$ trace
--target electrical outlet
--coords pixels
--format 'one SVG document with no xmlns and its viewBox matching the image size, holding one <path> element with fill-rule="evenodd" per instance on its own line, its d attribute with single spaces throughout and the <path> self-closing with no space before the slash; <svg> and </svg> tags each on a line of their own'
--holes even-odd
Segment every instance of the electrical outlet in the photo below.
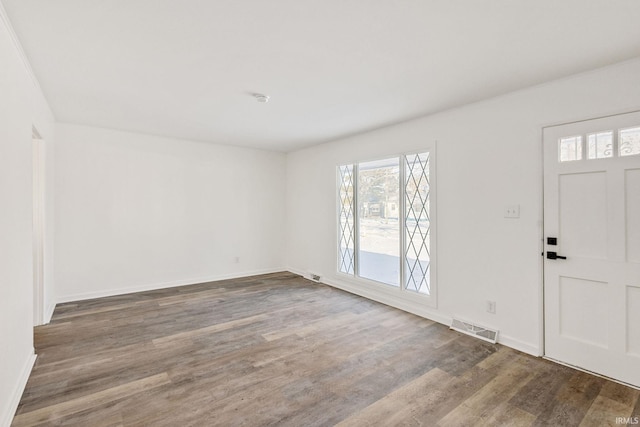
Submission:
<svg viewBox="0 0 640 427">
<path fill-rule="evenodd" d="M 490 313 L 495 314 L 496 312 L 496 302 L 487 300 L 486 303 L 486 311 Z"/>
<path fill-rule="evenodd" d="M 506 205 L 504 208 L 504 217 L 507 218 L 519 218 L 520 216 L 520 205 Z"/>
</svg>

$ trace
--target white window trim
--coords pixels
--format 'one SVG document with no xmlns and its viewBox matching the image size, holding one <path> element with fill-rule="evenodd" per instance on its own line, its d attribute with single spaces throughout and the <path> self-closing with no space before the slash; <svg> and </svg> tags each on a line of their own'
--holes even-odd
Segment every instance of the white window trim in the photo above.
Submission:
<svg viewBox="0 0 640 427">
<path fill-rule="evenodd" d="M 339 235 L 334 246 L 335 271 L 338 279 L 356 290 L 361 290 L 363 296 L 372 292 L 376 294 L 376 300 L 395 306 L 398 299 L 413 304 L 417 303 L 427 307 L 436 308 L 438 291 L 437 272 L 437 163 L 436 143 L 413 150 L 392 153 L 372 158 L 362 158 L 350 161 L 339 162 L 335 166 L 335 170 L 347 164 L 353 165 L 354 181 L 353 185 L 354 197 L 354 275 L 340 272 L 339 259 Z M 400 236 L 401 272 L 400 283 L 398 287 L 358 276 L 359 270 L 357 253 L 359 246 L 359 229 L 357 205 L 357 198 L 358 164 L 396 157 L 400 158 L 400 182 L 405 183 L 406 165 L 405 156 L 428 152 L 430 156 L 429 172 L 430 194 L 429 192 L 430 208 L 429 216 L 430 220 L 430 294 L 427 295 L 405 289 L 405 269 L 404 262 L 406 238 L 404 224 L 406 211 L 405 184 L 400 187 L 400 214 L 403 219 L 400 223 Z M 335 230 L 339 232 L 340 228 L 340 195 L 336 188 L 336 201 Z"/>
</svg>

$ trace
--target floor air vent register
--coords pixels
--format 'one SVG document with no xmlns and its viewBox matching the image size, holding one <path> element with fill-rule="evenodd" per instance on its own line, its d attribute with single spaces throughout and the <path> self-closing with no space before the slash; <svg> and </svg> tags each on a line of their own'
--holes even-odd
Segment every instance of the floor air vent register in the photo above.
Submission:
<svg viewBox="0 0 640 427">
<path fill-rule="evenodd" d="M 457 319 L 454 318 L 450 327 L 452 329 L 465 334 L 496 344 L 498 337 L 498 331 L 475 324 Z"/>
</svg>

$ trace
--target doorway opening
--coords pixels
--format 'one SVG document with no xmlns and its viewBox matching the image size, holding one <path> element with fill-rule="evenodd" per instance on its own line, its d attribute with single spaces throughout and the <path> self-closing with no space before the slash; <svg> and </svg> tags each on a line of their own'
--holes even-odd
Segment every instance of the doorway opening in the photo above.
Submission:
<svg viewBox="0 0 640 427">
<path fill-rule="evenodd" d="M 44 141 L 34 126 L 32 137 L 33 200 L 33 268 L 34 326 L 41 325 L 45 323 L 44 253 L 45 251 L 45 148 Z"/>
</svg>

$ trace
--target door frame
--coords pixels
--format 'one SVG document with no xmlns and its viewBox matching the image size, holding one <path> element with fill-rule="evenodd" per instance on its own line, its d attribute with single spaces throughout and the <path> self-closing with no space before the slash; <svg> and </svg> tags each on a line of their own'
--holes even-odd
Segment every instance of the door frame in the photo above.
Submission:
<svg viewBox="0 0 640 427">
<path fill-rule="evenodd" d="M 45 223 L 46 186 L 45 181 L 46 168 L 45 161 L 46 156 L 45 151 L 45 143 L 35 128 L 33 128 L 32 141 L 32 209 L 33 231 L 32 242 L 33 264 L 33 315 L 34 327 L 45 323 L 46 314 L 45 297 L 45 266 L 44 268 L 46 234 Z"/>
<path fill-rule="evenodd" d="M 553 127 L 566 125 L 613 117 L 626 114 L 640 113 L 640 106 L 632 109 L 613 112 L 609 112 L 586 118 L 582 117 L 556 122 L 544 124 L 540 127 L 540 152 L 541 166 L 540 170 L 541 176 L 541 196 L 540 225 L 539 246 L 541 255 L 540 260 L 540 289 L 539 293 L 540 301 L 539 307 L 540 326 L 540 356 L 556 363 L 612 381 L 632 388 L 639 389 L 639 387 L 611 378 L 605 376 L 601 374 L 551 358 L 546 355 L 546 325 L 545 316 L 546 312 L 545 301 L 545 237 L 546 233 L 544 220 L 545 208 L 545 194 L 544 190 L 545 178 L 545 139 L 544 137 L 545 129 Z"/>
</svg>

